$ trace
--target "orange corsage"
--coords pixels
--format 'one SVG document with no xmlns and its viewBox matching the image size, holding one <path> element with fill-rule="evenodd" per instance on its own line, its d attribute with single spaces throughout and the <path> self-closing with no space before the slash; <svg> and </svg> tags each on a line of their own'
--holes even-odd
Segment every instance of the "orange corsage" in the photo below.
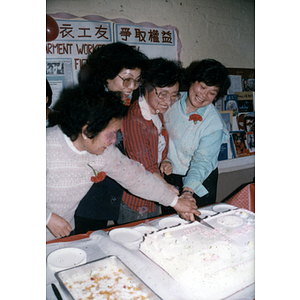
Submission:
<svg viewBox="0 0 300 300">
<path fill-rule="evenodd" d="M 163 127 L 162 126 L 161 135 L 165 137 L 167 136 L 167 130 Z"/>
<path fill-rule="evenodd" d="M 126 98 L 125 102 L 124 100 L 123 103 L 125 106 L 130 106 L 131 102 L 131 99 L 130 98 Z"/>
<path fill-rule="evenodd" d="M 89 167 L 91 167 L 95 175 L 96 176 L 92 176 L 91 179 L 92 182 L 96 183 L 100 182 L 104 180 L 106 176 L 106 173 L 104 172 L 100 172 L 96 170 L 91 166 L 88 164 Z"/>
<path fill-rule="evenodd" d="M 201 122 L 203 119 L 200 115 L 196 114 L 192 114 L 191 116 L 190 114 L 189 121 L 194 121 L 194 124 L 196 124 L 198 120 L 199 121 Z"/>
</svg>

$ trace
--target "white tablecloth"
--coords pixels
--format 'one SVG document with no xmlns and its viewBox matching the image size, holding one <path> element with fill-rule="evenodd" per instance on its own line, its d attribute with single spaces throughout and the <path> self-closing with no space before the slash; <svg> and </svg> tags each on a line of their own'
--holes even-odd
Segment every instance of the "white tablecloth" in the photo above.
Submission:
<svg viewBox="0 0 300 300">
<path fill-rule="evenodd" d="M 164 300 L 197 300 L 197 295 L 191 295 L 188 290 L 181 286 L 163 270 L 144 255 L 139 250 L 129 250 L 121 245 L 113 241 L 105 231 L 100 230 L 92 233 L 89 238 L 70 242 L 61 242 L 49 244 L 46 246 L 47 256 L 52 252 L 61 248 L 72 247 L 78 248 L 84 250 L 87 254 L 87 262 L 111 255 L 115 255 L 126 265 L 145 283 Z M 57 300 L 52 290 L 51 283 L 55 283 L 61 293 L 63 299 L 67 299 L 54 275 L 55 272 L 47 267 L 47 275 L 46 290 L 47 300 Z M 253 300 L 255 297 L 254 288 L 254 284 L 227 298 L 229 300 Z M 151 222 L 150 225 L 156 226 L 160 219 Z M 212 207 L 204 208 L 206 209 L 211 209 Z"/>
</svg>

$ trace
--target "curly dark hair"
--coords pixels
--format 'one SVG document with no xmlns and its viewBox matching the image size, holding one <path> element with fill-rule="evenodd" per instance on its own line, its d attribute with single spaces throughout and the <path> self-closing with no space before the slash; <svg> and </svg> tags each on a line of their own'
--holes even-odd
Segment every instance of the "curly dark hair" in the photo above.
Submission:
<svg viewBox="0 0 300 300">
<path fill-rule="evenodd" d="M 104 91 L 95 85 L 86 84 L 84 85 L 78 85 L 74 87 L 63 90 L 60 96 L 59 103 L 60 101 L 60 113 L 58 119 L 58 124 L 64 133 L 73 141 L 75 141 L 85 125 L 88 125 L 85 130 L 84 134 L 91 139 L 95 137 L 100 132 L 105 129 L 112 118 L 123 118 L 126 114 L 128 109 L 121 101 L 121 97 L 119 93 Z"/>
<path fill-rule="evenodd" d="M 147 91 L 150 92 L 156 87 L 170 87 L 174 85 L 178 82 L 179 84 L 179 90 L 185 79 L 184 74 L 184 70 L 181 65 L 180 61 L 174 61 L 170 60 L 160 57 L 161 58 L 150 59 L 149 68 L 145 75 L 145 79 L 144 77 L 145 82 L 144 84 Z"/>
<path fill-rule="evenodd" d="M 52 103 L 52 97 L 53 93 L 50 85 L 47 79 L 46 80 L 46 97 L 48 97 L 48 102 L 46 103 L 46 107 L 49 107 Z"/>
<path fill-rule="evenodd" d="M 213 59 L 205 59 L 196 63 L 191 63 L 194 65 L 191 71 L 188 76 L 188 78 L 190 85 L 196 81 L 200 82 L 204 82 L 206 85 L 219 87 L 219 91 L 216 98 L 222 97 L 226 94 L 229 87 L 230 87 L 231 83 L 227 70 L 225 66 L 219 62 Z"/>
<path fill-rule="evenodd" d="M 93 81 L 102 86 L 100 87 L 105 87 L 108 79 L 113 79 L 119 74 L 122 69 L 133 69 L 137 68 L 141 69 L 141 77 L 143 77 L 144 70 L 147 70 L 149 60 L 147 56 L 133 47 L 121 42 L 117 42 L 115 43 L 107 44 L 97 48 L 90 54 L 88 55 L 86 63 L 84 64 L 79 72 L 78 79 L 79 83 L 91 82 Z"/>
</svg>

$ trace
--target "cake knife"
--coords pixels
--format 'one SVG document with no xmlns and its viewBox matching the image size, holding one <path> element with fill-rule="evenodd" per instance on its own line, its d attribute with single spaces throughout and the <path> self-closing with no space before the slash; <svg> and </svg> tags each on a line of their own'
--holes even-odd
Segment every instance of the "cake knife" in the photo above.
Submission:
<svg viewBox="0 0 300 300">
<path fill-rule="evenodd" d="M 206 226 L 212 229 L 216 229 L 215 228 L 206 222 L 198 216 L 194 215 L 195 219 L 195 221 L 197 221 Z"/>
</svg>

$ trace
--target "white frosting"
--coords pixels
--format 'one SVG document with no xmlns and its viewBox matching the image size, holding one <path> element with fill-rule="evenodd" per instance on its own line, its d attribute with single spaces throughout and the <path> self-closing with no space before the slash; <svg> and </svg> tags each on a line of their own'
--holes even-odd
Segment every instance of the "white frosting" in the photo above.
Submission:
<svg viewBox="0 0 300 300">
<path fill-rule="evenodd" d="M 82 299 L 82 300 L 87 299 L 101 300 L 104 299 L 115 299 L 130 300 L 134 299 L 139 300 L 148 299 L 151 297 L 141 289 L 138 284 L 134 282 L 131 278 L 124 274 L 124 272 L 116 266 L 110 266 L 112 267 L 96 270 L 83 274 L 77 274 L 67 279 L 64 283 L 67 288 L 73 296 L 75 300 Z"/>
<path fill-rule="evenodd" d="M 142 252 L 167 272 L 179 283 L 190 290 L 197 300 L 202 300 L 223 299 L 255 282 L 254 281 L 254 214 L 244 210 L 240 210 L 243 214 L 236 215 L 236 211 L 227 212 L 214 216 L 206 218 L 205 221 L 212 225 L 215 229 L 211 229 L 197 222 L 190 224 L 183 224 L 179 226 L 166 229 L 147 235 L 140 246 L 140 251 Z M 247 218 L 244 217 L 247 212 Z M 250 223 L 247 221 L 251 219 Z"/>
<path fill-rule="evenodd" d="M 243 224 L 243 220 L 239 217 L 235 216 L 226 216 L 218 218 L 218 223 L 226 227 L 237 227 Z"/>
</svg>

